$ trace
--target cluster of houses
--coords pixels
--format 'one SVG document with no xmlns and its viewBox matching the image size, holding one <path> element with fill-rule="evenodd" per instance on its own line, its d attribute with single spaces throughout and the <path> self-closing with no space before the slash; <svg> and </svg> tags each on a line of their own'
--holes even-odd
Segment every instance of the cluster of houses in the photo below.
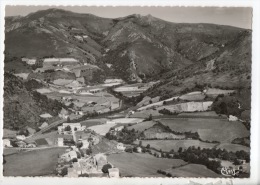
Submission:
<svg viewBox="0 0 260 185">
<path fill-rule="evenodd" d="M 58 174 L 62 174 L 62 173 L 63 168 L 67 168 L 67 174 L 63 174 L 67 177 L 78 177 L 78 176 L 87 174 L 88 176 L 99 177 L 103 177 L 105 175 L 102 170 L 105 165 L 109 164 L 107 160 L 107 156 L 104 154 L 100 153 L 93 156 L 92 156 L 85 154 L 80 153 L 79 149 L 75 147 L 66 150 L 66 152 L 60 156 L 58 160 L 58 164 L 56 169 L 58 173 Z M 119 169 L 117 168 L 111 168 L 109 169 L 108 170 L 108 176 L 111 177 L 119 177 Z"/>
</svg>

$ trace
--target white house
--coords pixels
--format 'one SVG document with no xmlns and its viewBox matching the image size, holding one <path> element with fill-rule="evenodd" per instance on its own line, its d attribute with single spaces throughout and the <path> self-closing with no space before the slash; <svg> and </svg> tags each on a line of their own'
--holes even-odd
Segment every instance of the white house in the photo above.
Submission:
<svg viewBox="0 0 260 185">
<path fill-rule="evenodd" d="M 117 149 L 120 150 L 125 150 L 126 147 L 124 147 L 123 143 L 118 143 L 117 145 Z"/>
<path fill-rule="evenodd" d="M 84 149 L 85 149 L 89 148 L 89 144 L 88 140 L 82 140 L 82 144 L 83 144 L 81 148 Z"/>
<path fill-rule="evenodd" d="M 119 169 L 117 168 L 110 168 L 109 170 L 108 168 L 109 177 L 112 178 L 119 178 Z"/>
<path fill-rule="evenodd" d="M 141 147 L 137 147 L 137 152 L 140 153 L 142 152 L 142 148 Z"/>
<path fill-rule="evenodd" d="M 64 139 L 62 138 L 58 138 L 57 141 L 57 145 L 61 147 L 64 146 Z"/>
<path fill-rule="evenodd" d="M 29 65 L 35 65 L 36 63 L 36 59 L 29 59 L 26 63 Z"/>
<path fill-rule="evenodd" d="M 69 112 L 63 108 L 62 109 L 59 114 L 59 117 L 65 119 L 67 119 L 69 116 Z"/>
<path fill-rule="evenodd" d="M 6 147 L 12 147 L 11 143 L 9 139 L 3 139 L 3 146 Z"/>
</svg>

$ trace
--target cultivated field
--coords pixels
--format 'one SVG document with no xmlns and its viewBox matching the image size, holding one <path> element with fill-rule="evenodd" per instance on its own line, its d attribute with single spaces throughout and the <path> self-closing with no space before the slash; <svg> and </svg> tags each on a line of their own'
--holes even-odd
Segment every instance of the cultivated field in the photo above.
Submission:
<svg viewBox="0 0 260 185">
<path fill-rule="evenodd" d="M 249 153 L 250 152 L 250 148 L 246 146 L 236 144 L 224 143 L 219 145 L 218 144 L 217 148 L 226 149 L 227 151 L 231 151 L 234 152 L 242 150 Z"/>
<path fill-rule="evenodd" d="M 160 174 L 157 173 L 157 170 L 162 169 L 167 169 L 172 167 L 175 166 L 175 167 L 186 164 L 187 163 L 182 160 L 178 159 L 173 159 L 157 158 L 153 156 L 148 154 L 130 153 L 122 153 L 118 154 L 112 154 L 108 156 L 108 162 L 112 163 L 115 167 L 119 168 L 120 172 L 123 176 L 144 177 L 165 177 Z"/>
<path fill-rule="evenodd" d="M 27 152 L 18 153 L 13 155 L 6 156 L 5 158 L 6 162 L 3 167 L 4 170 L 3 175 L 6 176 L 40 176 L 51 175 L 54 173 L 54 169 L 57 162 L 58 155 L 59 155 L 65 152 L 65 148 L 48 148 L 50 149 L 45 149 L 35 150 Z"/>
<path fill-rule="evenodd" d="M 141 132 L 151 127 L 155 124 L 157 124 L 153 121 L 144 121 L 146 122 L 142 122 L 138 124 L 133 125 L 127 128 L 130 129 L 128 130 L 134 129 L 140 132 Z"/>
<path fill-rule="evenodd" d="M 202 118 L 204 119 L 196 118 L 175 118 L 173 119 L 161 119 L 160 122 L 165 125 L 168 126 L 173 130 L 179 132 L 187 132 L 189 131 L 194 132 L 198 132 L 199 135 L 202 140 L 225 142 L 230 142 L 236 138 L 240 138 L 249 136 L 250 133 L 242 123 L 237 121 L 233 122 L 229 122 L 228 120 L 224 119 L 208 119 Z"/>
<path fill-rule="evenodd" d="M 123 124 L 128 124 L 139 123 L 143 121 L 143 119 L 139 118 L 119 118 L 117 119 L 116 119 L 111 120 L 117 124 L 120 124 L 118 123 Z"/>
<path fill-rule="evenodd" d="M 96 133 L 101 135 L 104 136 L 107 134 L 110 129 L 111 128 L 115 126 L 117 124 L 115 123 L 108 123 L 110 124 L 104 123 L 106 124 L 92 126 L 87 128 L 90 129 L 96 132 Z"/>
<path fill-rule="evenodd" d="M 202 142 L 198 140 L 142 140 L 142 145 L 144 146 L 148 146 L 146 145 L 150 144 L 150 147 L 159 150 L 161 149 L 163 151 L 171 151 L 172 149 L 176 152 L 181 147 L 184 149 L 186 149 L 191 146 L 199 147 L 204 148 L 212 148 L 217 144 L 209 143 Z M 135 141 L 135 144 L 139 144 L 139 141 Z"/>
<path fill-rule="evenodd" d="M 210 177 L 214 178 L 221 177 L 221 175 L 219 175 L 207 168 L 203 165 L 195 164 L 190 164 L 175 168 L 171 168 L 165 171 L 168 173 L 172 174 L 173 177 L 186 177 L 184 178 L 191 177 Z"/>
</svg>

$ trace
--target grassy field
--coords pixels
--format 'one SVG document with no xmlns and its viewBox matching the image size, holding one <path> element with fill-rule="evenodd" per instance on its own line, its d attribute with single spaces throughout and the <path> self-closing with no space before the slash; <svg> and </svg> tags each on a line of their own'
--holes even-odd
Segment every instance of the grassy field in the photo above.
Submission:
<svg viewBox="0 0 260 185">
<path fill-rule="evenodd" d="M 213 148 L 216 144 L 202 142 L 198 140 L 142 140 L 142 144 L 143 146 L 147 146 L 147 144 L 150 144 L 151 147 L 160 150 L 160 149 L 163 151 L 170 151 L 173 149 L 175 150 L 173 151 L 178 151 L 179 147 L 182 147 L 183 149 L 187 149 L 188 147 L 193 146 L 197 147 L 200 146 L 202 150 L 202 148 Z M 135 144 L 139 144 L 139 141 L 135 141 Z"/>
<path fill-rule="evenodd" d="M 3 167 L 4 170 L 3 175 L 6 176 L 41 176 L 54 174 L 53 173 L 57 160 L 58 154 L 60 154 L 64 153 L 65 149 L 66 148 L 48 148 L 50 149 L 33 150 L 35 151 L 24 152 L 11 155 L 5 157 L 6 162 Z"/>
<path fill-rule="evenodd" d="M 98 134 L 103 135 L 103 136 L 106 135 L 106 134 L 110 129 L 111 128 L 115 126 L 117 124 L 113 123 L 109 123 L 109 124 L 96 125 L 89 127 L 88 128 L 94 131 Z"/>
<path fill-rule="evenodd" d="M 147 121 L 143 122 L 133 125 L 127 128 L 130 129 L 128 130 L 134 129 L 141 132 L 151 127 L 155 124 L 157 124 L 153 121 Z"/>
<path fill-rule="evenodd" d="M 189 164 L 176 168 L 171 168 L 167 170 L 166 171 L 166 172 L 172 174 L 173 177 L 210 177 L 214 178 L 221 177 L 221 175 L 219 175 L 207 168 L 203 165 L 195 164 Z"/>
<path fill-rule="evenodd" d="M 118 154 L 112 154 L 108 156 L 108 162 L 112 163 L 115 167 L 119 168 L 120 172 L 123 176 L 144 177 L 163 177 L 162 175 L 157 173 L 157 170 L 162 169 L 167 169 L 172 167 L 175 166 L 175 167 L 186 164 L 187 163 L 182 160 L 178 159 L 173 159 L 157 158 L 148 154 L 130 153 L 122 153 Z"/>
<path fill-rule="evenodd" d="M 227 151 L 231 151 L 234 152 L 242 150 L 249 153 L 250 152 L 250 148 L 246 146 L 236 144 L 224 143 L 219 145 L 218 144 L 217 148 L 226 149 Z"/>
<path fill-rule="evenodd" d="M 208 119 L 202 118 L 204 119 L 196 118 L 175 118 L 173 119 L 161 119 L 160 122 L 165 125 L 170 127 L 173 130 L 179 132 L 187 132 L 189 131 L 194 132 L 198 132 L 199 135 L 202 140 L 214 141 L 218 141 L 224 143 L 224 142 L 228 143 L 235 139 L 236 138 L 240 138 L 249 136 L 250 133 L 242 123 L 237 121 L 235 122 L 229 122 L 228 120 L 224 119 Z"/>
<path fill-rule="evenodd" d="M 195 117 L 201 118 L 199 117 L 212 118 L 222 118 L 217 114 L 215 113 L 217 112 L 211 111 L 208 111 L 204 112 L 198 112 L 182 113 L 178 114 L 178 117 L 186 117 L 189 118 L 187 117 L 195 118 L 193 117 L 197 118 Z"/>
</svg>

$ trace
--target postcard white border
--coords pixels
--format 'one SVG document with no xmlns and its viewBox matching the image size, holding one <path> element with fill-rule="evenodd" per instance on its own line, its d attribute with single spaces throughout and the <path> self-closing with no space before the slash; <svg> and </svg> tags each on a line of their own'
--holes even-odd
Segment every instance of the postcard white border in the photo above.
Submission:
<svg viewBox="0 0 260 185">
<path fill-rule="evenodd" d="M 232 179 L 232 184 L 245 185 L 256 185 L 260 184 L 260 162 L 259 158 L 260 150 L 260 84 L 259 80 L 260 78 L 260 59 L 259 55 L 260 47 L 260 40 L 259 36 L 260 30 L 259 20 L 260 10 L 260 1 L 256 0 L 177 0 L 173 1 L 167 0 L 91 0 L 82 1 L 84 0 L 36 0 L 2 0 L 0 3 L 0 15 L 1 13 L 0 26 L 1 30 L 0 35 L 1 40 L 0 47 L 0 56 L 1 60 L 0 64 L 1 82 L 0 94 L 1 110 L 0 116 L 1 124 L 3 124 L 3 67 L 4 53 L 3 55 L 4 47 L 4 25 L 5 5 L 30 5 L 71 6 L 75 5 L 80 6 L 157 6 L 201 6 L 205 7 L 208 6 L 229 7 L 227 6 L 236 7 L 253 7 L 253 26 L 252 28 L 253 32 L 252 39 L 253 43 L 252 52 L 252 107 L 251 114 L 252 112 L 251 133 L 251 177 L 248 179 Z M 196 182 L 202 184 L 211 183 L 215 183 L 222 180 L 222 184 L 231 183 L 229 179 L 196 178 L 124 178 L 118 179 L 96 178 L 46 178 L 14 177 L 16 178 L 2 176 L 2 165 L 0 166 L 0 184 L 8 184 L 12 185 L 23 184 L 61 184 L 65 185 L 70 184 L 89 184 L 93 185 L 98 184 L 128 185 L 137 184 L 158 185 L 189 184 L 190 181 Z M 2 155 L 2 141 L 0 138 L 0 154 Z M 2 139 L 2 129 L 0 129 L 0 135 Z M 2 163 L 2 157 L 0 157 L 0 162 Z"/>
</svg>

